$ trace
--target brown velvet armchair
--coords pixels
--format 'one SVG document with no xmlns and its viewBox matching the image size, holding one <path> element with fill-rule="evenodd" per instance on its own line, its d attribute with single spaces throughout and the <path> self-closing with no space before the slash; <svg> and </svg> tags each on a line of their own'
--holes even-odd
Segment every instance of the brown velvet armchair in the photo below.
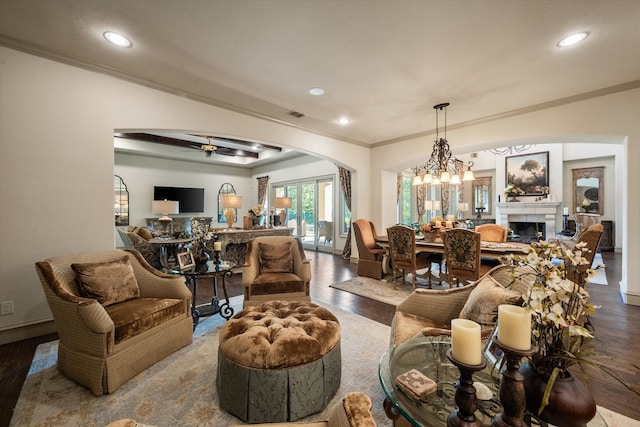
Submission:
<svg viewBox="0 0 640 427">
<path fill-rule="evenodd" d="M 170 354 L 192 342 L 193 324 L 190 310 L 191 295 L 182 277 L 164 274 L 151 267 L 136 250 L 109 250 L 101 252 L 76 254 L 52 258 L 36 263 L 36 269 L 56 325 L 59 338 L 57 367 L 68 377 L 88 388 L 97 396 L 117 390 L 123 383 Z"/>
<path fill-rule="evenodd" d="M 296 301 L 310 301 L 309 287 L 311 278 L 310 262 L 306 257 L 300 240 L 291 236 L 265 236 L 253 239 L 248 244 L 245 262 L 242 272 L 242 282 L 244 290 L 244 296 L 243 307 L 257 305 L 267 301 L 277 300 Z"/>
<path fill-rule="evenodd" d="M 379 246 L 376 242 L 377 234 L 373 223 L 365 219 L 358 219 L 352 223 L 358 251 L 358 275 L 378 279 L 383 278 L 383 272 L 382 263 L 386 250 Z"/>
</svg>

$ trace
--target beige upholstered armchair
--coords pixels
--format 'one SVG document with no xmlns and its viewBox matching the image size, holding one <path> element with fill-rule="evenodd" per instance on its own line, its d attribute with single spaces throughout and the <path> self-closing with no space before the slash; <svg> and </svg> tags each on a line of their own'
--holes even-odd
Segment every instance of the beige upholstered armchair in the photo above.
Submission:
<svg viewBox="0 0 640 427">
<path fill-rule="evenodd" d="M 382 263 L 386 250 L 379 246 L 375 240 L 377 236 L 373 223 L 365 219 L 359 219 L 352 222 L 353 231 L 355 236 L 358 253 L 358 266 L 357 275 L 362 276 L 369 277 L 377 279 L 381 279 L 383 275 L 383 268 Z"/>
<path fill-rule="evenodd" d="M 253 239 L 248 244 L 245 262 L 242 272 L 242 282 L 244 289 L 244 298 L 243 307 L 257 305 L 267 301 L 277 300 L 296 301 L 310 301 L 309 286 L 311 278 L 310 262 L 306 257 L 300 240 L 291 236 L 265 236 Z"/>
<path fill-rule="evenodd" d="M 372 406 L 371 399 L 366 394 L 359 392 L 351 392 L 347 394 L 332 407 L 329 412 L 326 420 L 307 422 L 290 422 L 270 424 L 252 424 L 252 426 L 261 427 L 282 426 L 305 427 L 375 427 L 376 423 L 371 412 Z M 131 419 L 122 419 L 111 423 L 106 427 L 137 427 L 142 425 Z"/>
<path fill-rule="evenodd" d="M 57 367 L 68 377 L 88 388 L 97 396 L 117 390 L 123 383 L 170 354 L 192 342 L 193 323 L 190 310 L 191 294 L 181 277 L 163 274 L 151 267 L 136 250 L 111 250 L 101 252 L 76 254 L 51 258 L 35 264 L 49 306 L 53 315 L 59 337 Z"/>
<path fill-rule="evenodd" d="M 465 318 L 475 321 L 481 325 L 483 337 L 488 337 L 495 325 L 497 320 L 498 304 L 520 304 L 522 300 L 522 294 L 531 286 L 533 279 L 532 275 L 522 276 L 530 279 L 519 281 L 513 287 L 507 288 L 513 280 L 510 266 L 501 265 L 494 268 L 476 282 L 460 287 L 442 290 L 416 289 L 402 302 L 397 306 L 391 328 L 391 344 L 399 344 L 411 338 L 420 332 L 426 335 L 450 335 L 451 320 L 455 318 Z M 520 267 L 516 267 L 515 275 L 521 275 Z"/>
</svg>

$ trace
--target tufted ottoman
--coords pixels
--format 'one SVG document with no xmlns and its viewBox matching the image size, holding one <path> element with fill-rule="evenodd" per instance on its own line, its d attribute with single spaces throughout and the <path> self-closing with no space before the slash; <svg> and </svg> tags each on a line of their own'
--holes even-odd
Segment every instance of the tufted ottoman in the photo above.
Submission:
<svg viewBox="0 0 640 427">
<path fill-rule="evenodd" d="M 324 409 L 336 392 L 340 384 L 341 374 L 340 328 L 338 320 L 331 312 L 310 302 L 292 301 L 272 301 L 253 307 L 248 307 L 234 315 L 222 328 L 219 336 L 218 369 L 216 382 L 221 408 L 246 422 L 258 423 L 294 421 Z"/>
</svg>

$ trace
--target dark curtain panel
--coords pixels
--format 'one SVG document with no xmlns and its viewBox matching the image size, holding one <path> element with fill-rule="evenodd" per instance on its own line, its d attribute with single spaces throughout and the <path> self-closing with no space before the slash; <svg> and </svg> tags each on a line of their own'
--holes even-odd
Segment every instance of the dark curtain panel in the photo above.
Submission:
<svg viewBox="0 0 640 427">
<path fill-rule="evenodd" d="M 261 177 L 257 178 L 258 182 L 258 204 L 265 205 L 265 201 L 268 183 L 269 177 L 267 176 L 263 176 L 265 177 Z"/>
<path fill-rule="evenodd" d="M 351 211 L 351 172 L 343 167 L 338 166 L 339 174 L 340 186 L 343 192 L 347 208 Z M 342 254 L 342 256 L 348 260 L 351 256 L 351 224 L 349 224 L 348 233 L 346 238 L 346 242 Z"/>
<path fill-rule="evenodd" d="M 417 205 L 418 223 L 422 224 L 423 220 L 423 216 L 425 212 L 426 190 L 427 184 L 420 184 L 417 189 Z"/>
</svg>

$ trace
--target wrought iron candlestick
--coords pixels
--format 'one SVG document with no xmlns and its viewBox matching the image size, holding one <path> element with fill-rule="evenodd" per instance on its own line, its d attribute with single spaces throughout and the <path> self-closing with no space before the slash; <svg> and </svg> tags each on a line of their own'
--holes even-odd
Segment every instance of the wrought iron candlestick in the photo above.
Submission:
<svg viewBox="0 0 640 427">
<path fill-rule="evenodd" d="M 220 270 L 221 260 L 221 251 L 214 251 L 214 260 L 215 270 L 218 271 Z"/>
<path fill-rule="evenodd" d="M 477 403 L 476 390 L 473 384 L 472 376 L 474 372 L 482 370 L 486 367 L 486 359 L 483 357 L 479 365 L 467 365 L 453 358 L 452 350 L 448 350 L 447 357 L 453 364 L 457 366 L 460 372 L 460 376 L 458 381 L 455 386 L 455 401 L 458 409 L 452 411 L 447 418 L 447 427 L 481 427 L 481 421 L 475 417 L 475 412 L 477 408 Z"/>
<path fill-rule="evenodd" d="M 519 350 L 506 346 L 495 339 L 496 345 L 504 352 L 504 356 L 506 360 L 506 365 L 502 372 L 499 395 L 503 410 L 492 419 L 492 427 L 527 427 L 527 423 L 524 421 L 523 416 L 526 406 L 525 392 L 523 382 L 524 377 L 519 370 L 520 362 L 523 357 L 527 357 L 535 353 L 537 347 L 533 346 L 527 350 Z"/>
</svg>

